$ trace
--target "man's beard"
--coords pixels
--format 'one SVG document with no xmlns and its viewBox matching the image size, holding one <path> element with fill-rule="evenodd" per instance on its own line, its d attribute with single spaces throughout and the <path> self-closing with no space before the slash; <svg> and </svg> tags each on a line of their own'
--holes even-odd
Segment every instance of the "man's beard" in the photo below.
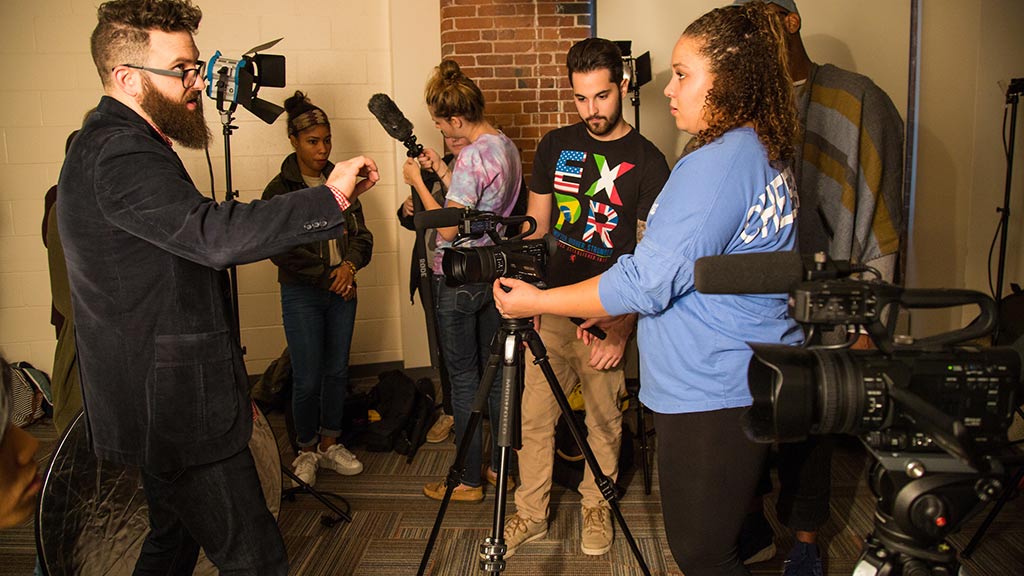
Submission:
<svg viewBox="0 0 1024 576">
<path fill-rule="evenodd" d="M 620 123 L 622 109 L 621 99 L 612 114 L 607 118 L 605 122 L 596 126 L 591 121 L 603 117 L 593 116 L 589 118 L 584 118 L 585 123 L 589 132 L 595 136 L 603 136 L 609 133 Z"/>
<path fill-rule="evenodd" d="M 205 148 L 211 139 L 211 134 L 202 112 L 201 92 L 195 91 L 189 91 L 186 101 L 178 102 L 166 97 L 156 89 L 148 79 L 144 77 L 143 82 L 143 96 L 140 104 L 142 108 L 150 117 L 155 126 L 169 138 L 188 148 L 199 149 Z M 189 110 L 185 105 L 192 100 L 197 104 L 196 110 Z"/>
</svg>

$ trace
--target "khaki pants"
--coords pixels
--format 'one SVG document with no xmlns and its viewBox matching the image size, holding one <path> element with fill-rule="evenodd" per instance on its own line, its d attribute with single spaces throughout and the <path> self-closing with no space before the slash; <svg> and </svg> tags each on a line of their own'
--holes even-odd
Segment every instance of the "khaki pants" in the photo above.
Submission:
<svg viewBox="0 0 1024 576">
<path fill-rule="evenodd" d="M 619 400 L 625 393 L 625 380 L 622 365 L 609 370 L 597 370 L 588 366 L 590 349 L 576 338 L 576 327 L 568 318 L 546 315 L 542 319 L 539 333 L 546 347 L 551 366 L 563 391 L 567 393 L 581 380 L 586 411 L 587 439 L 604 473 L 613 481 L 617 478 L 622 426 L 622 414 L 619 408 Z M 522 397 L 522 447 L 518 452 L 520 483 L 514 498 L 518 515 L 534 521 L 545 521 L 548 516 L 554 452 L 554 430 L 560 411 L 542 372 L 528 353 L 525 371 L 525 387 Z M 606 505 L 589 467 L 585 466 L 584 478 L 579 488 L 584 508 Z"/>
</svg>

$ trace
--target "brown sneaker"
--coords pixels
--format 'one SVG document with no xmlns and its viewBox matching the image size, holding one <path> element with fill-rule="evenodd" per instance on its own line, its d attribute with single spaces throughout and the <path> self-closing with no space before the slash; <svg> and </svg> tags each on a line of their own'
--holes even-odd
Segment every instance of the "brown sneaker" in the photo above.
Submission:
<svg viewBox="0 0 1024 576">
<path fill-rule="evenodd" d="M 454 427 L 454 420 L 453 416 L 445 414 L 441 414 L 429 430 L 426 437 L 426 442 L 431 443 L 441 443 L 448 439 Z"/>
<path fill-rule="evenodd" d="M 472 487 L 460 483 L 453 491 L 451 497 L 450 501 L 471 502 L 479 502 L 483 500 L 484 496 L 482 486 Z M 435 500 L 443 500 L 446 490 L 445 479 L 436 482 L 428 483 L 423 487 L 423 492 L 426 496 Z"/>
<path fill-rule="evenodd" d="M 603 555 L 610 550 L 613 539 L 613 528 L 609 509 L 601 506 L 591 508 L 583 507 L 582 512 L 583 518 L 581 548 L 584 554 L 591 555 Z"/>
<path fill-rule="evenodd" d="M 546 521 L 537 522 L 527 519 L 516 514 L 506 519 L 503 532 L 503 536 L 507 549 L 506 553 L 504 557 L 509 558 L 515 553 L 519 546 L 545 537 L 548 532 L 548 525 Z"/>
<path fill-rule="evenodd" d="M 498 474 L 487 465 L 484 469 L 484 475 L 488 484 L 495 487 L 497 486 Z M 506 492 L 512 491 L 516 486 L 515 479 L 511 476 L 509 476 L 506 483 Z"/>
</svg>

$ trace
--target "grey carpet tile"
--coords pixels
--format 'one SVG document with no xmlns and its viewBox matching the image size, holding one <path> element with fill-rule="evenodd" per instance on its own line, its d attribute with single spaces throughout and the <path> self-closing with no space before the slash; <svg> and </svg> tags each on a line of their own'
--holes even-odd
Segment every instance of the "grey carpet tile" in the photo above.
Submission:
<svg viewBox="0 0 1024 576">
<path fill-rule="evenodd" d="M 289 554 L 293 574 L 306 576 L 335 575 L 370 576 L 416 574 L 440 505 L 422 495 L 423 484 L 444 477 L 456 452 L 451 441 L 424 446 L 410 464 L 405 457 L 394 453 L 376 453 L 354 448 L 366 468 L 359 476 L 345 477 L 328 470 L 321 473 L 316 488 L 345 500 L 332 500 L 351 513 L 352 522 L 327 527 L 320 521 L 327 509 L 311 496 L 302 494 L 282 502 L 279 523 Z M 600 557 L 588 557 L 579 550 L 580 511 L 579 498 L 573 491 L 554 485 L 551 497 L 552 516 L 548 537 L 525 546 L 509 559 L 503 575 L 632 576 L 642 574 L 618 525 L 612 552 Z M 863 536 L 872 529 L 875 504 L 865 478 L 869 460 L 856 442 L 840 442 L 834 459 L 831 519 L 819 535 L 827 557 L 826 573 L 831 576 L 851 574 L 859 555 Z M 494 489 L 488 485 L 483 503 L 452 503 L 447 510 L 426 571 L 434 576 L 480 575 L 477 563 L 480 544 L 490 534 L 494 512 Z M 680 576 L 664 538 L 656 476 L 651 495 L 645 495 L 640 471 L 624 471 L 620 479 L 628 487 L 620 509 L 652 574 Z M 1010 502 L 993 524 L 974 557 L 966 564 L 972 576 L 1024 575 L 1024 497 Z M 31 523 L 0 532 L 0 575 L 31 575 L 35 555 Z M 776 533 L 777 555 L 771 560 L 750 567 L 752 575 L 781 575 L 783 559 L 793 540 L 789 532 L 778 524 L 771 496 L 764 507 Z M 283 415 L 274 412 L 267 417 L 276 432 L 282 462 L 289 465 L 293 455 L 284 434 Z M 42 423 L 29 430 L 43 441 L 42 461 L 55 438 L 49 423 Z M 957 547 L 964 547 L 985 514 L 968 522 L 962 531 L 951 539 Z M 507 499 L 509 514 L 515 510 L 511 494 Z"/>
</svg>

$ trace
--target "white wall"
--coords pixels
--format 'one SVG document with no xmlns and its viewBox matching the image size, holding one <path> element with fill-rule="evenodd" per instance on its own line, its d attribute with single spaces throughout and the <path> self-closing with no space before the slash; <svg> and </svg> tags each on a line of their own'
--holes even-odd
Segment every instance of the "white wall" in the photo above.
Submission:
<svg viewBox="0 0 1024 576">
<path fill-rule="evenodd" d="M 916 158 L 917 181 L 908 259 L 907 286 L 930 288 L 968 288 L 988 293 L 988 252 L 999 217 L 995 208 L 1002 206 L 1006 169 L 1001 138 L 1006 84 L 1011 77 L 1024 77 L 1024 3 L 1017 0 L 983 0 L 976 2 L 929 0 L 921 2 L 919 145 Z M 828 62 L 868 75 L 889 94 L 906 119 L 908 87 L 910 0 L 872 0 L 837 2 L 826 0 L 802 0 L 797 3 L 803 20 L 802 35 L 810 57 L 817 62 Z M 641 89 L 641 131 L 669 156 L 677 155 L 688 137 L 675 131 L 661 92 L 669 74 L 668 61 L 672 46 L 685 26 L 699 15 L 726 2 L 712 0 L 627 2 L 619 0 L 598 0 L 597 34 L 612 39 L 632 39 L 634 56 L 651 50 L 655 80 Z M 1024 283 L 1024 251 L 1020 250 L 1024 224 L 1024 121 L 1019 116 L 1004 295 L 1010 282 Z M 912 329 L 915 335 L 932 334 L 961 326 L 977 312 L 973 309 L 913 312 Z M 997 256 L 993 254 L 990 273 L 995 282 Z M 632 122 L 634 113 L 629 108 L 624 115 Z"/>
<path fill-rule="evenodd" d="M 812 61 L 828 62 L 869 76 L 888 93 L 901 113 L 906 113 L 910 1 L 864 0 L 857 2 L 837 2 L 822 0 L 803 0 L 797 3 L 803 22 L 801 35 Z M 641 88 L 641 132 L 659 147 L 670 159 L 678 156 L 689 137 L 676 129 L 662 91 L 669 80 L 671 51 L 682 32 L 692 21 L 712 9 L 729 3 L 722 0 L 690 0 L 683 2 L 668 0 L 649 0 L 641 3 L 617 0 L 597 0 L 597 35 L 614 40 L 632 40 L 633 57 L 650 50 L 654 80 Z M 633 124 L 635 113 L 628 102 L 624 111 L 625 118 Z"/>
<path fill-rule="evenodd" d="M 257 0 L 243 3 L 226 0 L 198 0 L 204 15 L 196 41 L 204 60 L 218 50 L 228 57 L 237 57 L 253 46 L 280 37 L 285 38 L 269 52 L 287 57 L 287 89 L 262 89 L 261 97 L 280 103 L 297 88 L 307 93 L 332 119 L 334 161 L 365 153 L 382 161 L 382 181 L 363 198 L 367 222 L 376 237 L 372 263 L 359 273 L 359 303 L 352 364 L 402 360 L 404 353 L 402 314 L 411 306 L 399 306 L 408 268 L 408 255 L 399 256 L 399 236 L 393 210 L 407 192 L 394 165 L 395 145 L 365 107 L 373 92 L 392 92 L 394 68 L 412 76 L 407 67 L 394 61 L 393 40 L 401 54 L 421 56 L 434 65 L 439 58 L 438 2 L 338 0 Z M 56 181 L 62 161 L 64 140 L 101 96 L 101 86 L 88 52 L 88 38 L 95 24 L 96 0 L 4 0 L 0 5 L 0 74 L 9 80 L 0 86 L 0 353 L 10 360 L 27 360 L 49 372 L 55 341 L 49 322 L 50 300 L 46 255 L 39 234 L 45 190 Z M 267 261 L 238 268 L 241 327 L 250 372 L 258 372 L 285 347 L 275 267 Z M 268 126 L 242 109 L 235 114 L 237 129 L 231 139 L 233 185 L 244 202 L 258 197 L 290 150 L 282 118 Z M 207 117 L 215 136 L 210 148 L 217 199 L 225 198 L 225 164 L 220 119 L 207 99 Z M 199 188 L 209 195 L 210 179 L 203 153 L 177 148 Z M 415 101 L 420 102 L 426 69 L 421 62 Z"/>
<path fill-rule="evenodd" d="M 416 126 L 420 142 L 440 146 L 421 103 L 423 82 L 440 57 L 439 0 L 259 0 L 242 4 L 228 0 L 200 0 L 205 17 L 196 41 L 205 58 L 217 49 L 232 56 L 268 39 L 286 37 L 273 51 L 288 57 L 288 89 L 264 89 L 262 96 L 278 103 L 296 88 L 306 91 L 332 117 L 336 161 L 359 152 L 374 155 L 382 164 L 383 182 L 364 199 L 376 242 L 374 261 L 360 276 L 360 304 L 352 363 L 404 360 L 409 367 L 428 363 L 421 311 L 408 303 L 406 287 L 412 233 L 397 229 L 393 211 L 408 192 L 395 169 L 403 154 L 366 110 L 366 100 L 375 92 L 389 92 Z M 917 196 L 908 274 L 909 286 L 987 288 L 987 256 L 1002 200 L 1006 166 L 1002 158 L 1001 128 L 1006 80 L 1024 75 L 1024 3 L 1014 0 L 930 0 L 922 3 L 921 113 Z M 65 138 L 100 97 L 100 85 L 88 53 L 88 37 L 95 23 L 96 0 L 3 0 L 0 4 L 0 76 L 9 80 L 0 86 L 0 353 L 11 360 L 28 360 L 49 371 L 55 342 L 49 322 L 49 289 L 46 257 L 39 235 L 43 193 L 58 178 Z M 906 110 L 909 1 L 871 0 L 857 3 L 804 0 L 798 3 L 805 22 L 804 38 L 811 56 L 868 74 L 890 94 L 900 111 Z M 683 145 L 667 114 L 661 90 L 667 80 L 669 52 L 679 33 L 694 17 L 725 2 L 653 0 L 644 1 L 599 0 L 597 33 L 612 39 L 633 39 L 635 55 L 650 50 L 656 79 L 642 89 L 642 131 L 672 157 Z M 243 335 L 251 371 L 258 372 L 284 345 L 275 272 L 271 264 L 262 263 L 239 268 Z M 233 177 L 244 201 L 258 196 L 289 151 L 282 120 L 270 127 L 241 110 L 232 142 Z M 1024 282 L 1024 253 L 1020 249 L 1024 218 L 1024 128 L 1019 118 L 1006 281 Z M 914 315 L 915 332 L 946 330 L 962 323 L 959 311 Z M 207 111 L 216 138 L 211 150 L 218 199 L 224 197 L 224 163 L 219 118 Z M 208 191 L 210 182 L 202 153 L 182 152 L 199 187 Z"/>
</svg>

